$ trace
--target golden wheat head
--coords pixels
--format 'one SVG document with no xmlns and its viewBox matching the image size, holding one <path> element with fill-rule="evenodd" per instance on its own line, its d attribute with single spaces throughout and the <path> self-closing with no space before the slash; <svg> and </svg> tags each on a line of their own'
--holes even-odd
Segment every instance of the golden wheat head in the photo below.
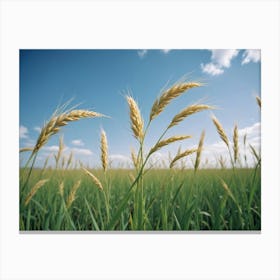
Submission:
<svg viewBox="0 0 280 280">
<path fill-rule="evenodd" d="M 24 204 L 26 205 L 24 206 L 27 206 L 32 198 L 35 194 L 49 179 L 43 179 L 39 181 L 33 186 L 33 187 L 27 196 Z"/>
<path fill-rule="evenodd" d="M 189 149 L 191 150 L 187 150 L 181 153 L 177 154 L 174 158 L 170 163 L 169 167 L 172 168 L 176 162 L 184 157 L 185 157 L 197 151 L 197 149 Z"/>
<path fill-rule="evenodd" d="M 151 154 L 155 152 L 161 148 L 174 142 L 179 141 L 190 138 L 192 137 L 189 135 L 184 135 L 182 136 L 174 136 L 163 140 L 159 142 L 150 150 L 149 154 Z"/>
<path fill-rule="evenodd" d="M 184 92 L 192 88 L 201 86 L 203 84 L 196 82 L 186 82 L 184 83 L 179 83 L 174 85 L 167 90 L 163 92 L 161 96 L 155 100 L 150 113 L 150 121 L 151 121 L 162 112 L 167 105 L 174 99 L 178 97 Z"/>
<path fill-rule="evenodd" d="M 91 173 L 91 172 L 86 169 L 87 168 L 82 167 L 83 171 L 91 178 L 93 182 L 99 189 L 103 190 L 103 187 L 101 183 L 98 178 Z"/>
<path fill-rule="evenodd" d="M 37 140 L 37 142 L 33 150 L 33 154 L 35 154 L 42 146 L 46 144 L 50 137 L 60 131 L 61 127 L 66 125 L 70 122 L 79 120 L 83 118 L 91 118 L 104 116 L 101 114 L 96 112 L 84 110 L 72 110 L 72 111 L 60 114 L 61 115 L 53 116 L 47 124 L 43 127 Z"/>
<path fill-rule="evenodd" d="M 217 131 L 220 136 L 220 137 L 229 148 L 229 141 L 227 136 L 222 126 L 218 120 L 215 116 L 212 116 L 212 120 L 217 130 Z"/>
<path fill-rule="evenodd" d="M 72 204 L 76 198 L 76 193 L 79 187 L 80 187 L 81 181 L 82 180 L 78 180 L 73 186 L 68 197 L 67 202 L 67 208 L 69 208 Z"/>
<path fill-rule="evenodd" d="M 256 100 L 259 107 L 261 108 L 261 101 L 260 97 L 256 96 Z"/>
<path fill-rule="evenodd" d="M 233 140 L 234 146 L 233 145 L 234 155 L 234 162 L 236 163 L 238 156 L 239 149 L 238 140 L 238 130 L 237 125 L 235 125 L 234 130 Z"/>
<path fill-rule="evenodd" d="M 102 130 L 101 135 L 101 148 L 100 146 L 101 152 L 101 159 L 103 170 L 106 171 L 108 166 L 108 144 L 106 134 L 104 130 Z"/>
<path fill-rule="evenodd" d="M 131 128 L 133 132 L 135 138 L 137 139 L 141 142 L 143 140 L 144 132 L 143 133 L 144 126 L 144 122 L 142 117 L 138 106 L 135 100 L 130 96 L 126 96 L 126 99 L 128 103 L 130 111 L 130 116 Z"/>
<path fill-rule="evenodd" d="M 174 117 L 168 127 L 169 128 L 170 128 L 176 125 L 182 121 L 187 117 L 191 115 L 207 109 L 213 109 L 213 107 L 207 105 L 201 104 L 194 104 L 196 105 L 191 105 L 182 110 L 181 112 L 174 116 Z"/>
<path fill-rule="evenodd" d="M 195 166 L 195 170 L 197 170 L 199 166 L 201 157 L 201 153 L 203 148 L 203 146 L 205 135 L 205 131 L 203 130 L 201 134 L 201 136 L 199 142 L 197 151 L 196 156 Z"/>
</svg>

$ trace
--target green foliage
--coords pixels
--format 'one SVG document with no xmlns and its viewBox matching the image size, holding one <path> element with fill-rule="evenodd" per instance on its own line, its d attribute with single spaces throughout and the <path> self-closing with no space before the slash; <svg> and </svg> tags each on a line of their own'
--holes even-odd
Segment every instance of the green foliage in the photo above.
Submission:
<svg viewBox="0 0 280 280">
<path fill-rule="evenodd" d="M 104 190 L 99 190 L 82 170 L 46 170 L 42 177 L 42 170 L 33 169 L 27 186 L 23 188 L 23 180 L 20 184 L 20 209 L 19 224 L 20 230 L 49 230 L 62 231 L 66 230 L 91 231 L 107 230 L 128 231 L 132 230 L 159 231 L 222 230 L 261 230 L 261 180 L 260 167 L 258 164 L 255 169 L 211 169 L 199 170 L 195 173 L 191 170 L 157 170 L 153 169 L 146 173 L 139 187 L 133 188 L 129 175 L 133 170 L 108 170 L 105 175 L 102 170 L 92 170 L 103 184 Z M 31 189 L 37 181 L 45 178 L 49 178 L 48 182 L 36 192 L 28 205 L 24 206 L 24 200 Z M 66 207 L 66 201 L 73 185 L 81 178 L 81 185 L 77 191 L 75 200 L 69 208 Z M 59 191 L 59 186 L 63 179 L 65 186 L 63 196 Z M 226 183 L 230 190 L 230 196 L 221 183 L 221 179 Z"/>
</svg>

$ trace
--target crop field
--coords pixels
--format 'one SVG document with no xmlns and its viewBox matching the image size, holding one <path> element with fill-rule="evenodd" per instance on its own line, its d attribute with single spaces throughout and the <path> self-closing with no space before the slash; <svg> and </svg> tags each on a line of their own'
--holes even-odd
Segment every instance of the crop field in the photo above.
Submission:
<svg viewBox="0 0 280 280">
<path fill-rule="evenodd" d="M 138 151 L 131 150 L 132 168 L 112 168 L 109 163 L 108 147 L 110 142 L 102 129 L 100 136 L 100 161 L 102 168 L 89 168 L 82 161 L 74 163 L 72 152 L 67 159 L 63 156 L 64 144 L 61 136 L 58 151 L 54 154 L 55 166 L 48 166 L 48 157 L 42 168 L 35 168 L 36 159 L 39 152 L 54 134 L 59 133 L 62 127 L 85 118 L 103 118 L 103 114 L 87 110 L 66 109 L 66 105 L 57 109 L 41 129 L 34 147 L 21 148 L 20 153 L 31 153 L 25 165 L 20 168 L 20 202 L 19 224 L 20 230 L 43 230 L 120 231 L 159 231 L 222 230 L 261 230 L 261 154 L 243 136 L 243 143 L 239 143 L 238 126 L 234 126 L 232 141 L 228 136 L 219 120 L 212 114 L 213 127 L 226 148 L 231 164 L 225 165 L 222 157 L 218 158 L 216 168 L 207 167 L 207 163 L 201 164 L 201 156 L 204 151 L 205 131 L 201 132 L 200 139 L 195 148 L 183 150 L 179 148 L 176 155 L 170 158 L 168 162 L 156 164 L 150 161 L 152 155 L 175 142 L 182 141 L 191 137 L 189 134 L 166 137 L 167 132 L 190 116 L 206 110 L 216 110 L 213 106 L 202 103 L 191 104 L 175 114 L 152 146 L 148 150 L 144 144 L 151 124 L 165 109 L 172 101 L 184 93 L 203 84 L 196 82 L 179 82 L 167 89 L 154 101 L 146 125 L 138 105 L 132 96 L 126 95 L 131 131 L 138 143 Z M 247 151 L 254 159 L 254 166 L 248 167 L 246 163 L 247 155 L 241 160 L 239 151 L 241 144 L 248 147 Z M 192 156 L 194 166 L 186 166 L 182 160 Z M 261 107 L 261 101 L 258 96 L 255 105 Z"/>
</svg>

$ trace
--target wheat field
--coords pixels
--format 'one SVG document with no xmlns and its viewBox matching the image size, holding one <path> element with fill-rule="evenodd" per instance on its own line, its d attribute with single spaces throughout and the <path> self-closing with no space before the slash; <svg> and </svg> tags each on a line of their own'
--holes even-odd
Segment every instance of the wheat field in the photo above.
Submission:
<svg viewBox="0 0 280 280">
<path fill-rule="evenodd" d="M 67 110 L 63 107 L 55 111 L 43 127 L 33 148 L 24 147 L 20 149 L 20 153 L 31 153 L 24 167 L 20 167 L 19 228 L 23 231 L 37 230 L 70 231 L 167 231 L 254 230 L 261 230 L 261 153 L 244 140 L 243 144 L 249 146 L 248 152 L 254 157 L 255 165 L 248 168 L 246 161 L 240 161 L 238 129 L 238 125 L 234 124 L 233 139 L 228 136 L 219 120 L 212 114 L 213 126 L 227 150 L 231 163 L 226 166 L 222 157 L 217 159 L 217 167 L 213 168 L 200 160 L 204 150 L 205 131 L 201 131 L 200 139 L 196 147 L 183 150 L 179 149 L 176 155 L 166 163 L 158 165 L 150 163 L 152 156 L 163 148 L 191 137 L 189 134 L 166 136 L 172 127 L 180 125 L 182 121 L 190 116 L 207 110 L 212 112 L 217 108 L 203 103 L 191 104 L 175 114 L 152 146 L 146 150 L 145 142 L 151 124 L 165 109 L 173 101 L 186 92 L 203 85 L 198 82 L 176 83 L 166 90 L 154 101 L 146 124 L 137 103 L 132 96 L 126 95 L 126 100 L 129 111 L 128 119 L 132 133 L 138 144 L 138 149 L 130 151 L 133 168 L 110 167 L 108 147 L 111 143 L 103 129 L 100 135 L 100 158 L 101 168 L 90 168 L 82 162 L 74 162 L 72 152 L 67 159 L 63 152 L 64 146 L 62 135 L 59 141 L 59 151 L 54 155 L 55 166 L 48 165 L 48 157 L 42 168 L 35 168 L 38 153 L 51 137 L 61 131 L 62 127 L 84 118 L 99 118 L 106 117 L 102 113 L 86 110 Z M 193 167 L 185 166 L 181 161 L 191 156 L 194 158 Z M 257 103 L 261 109 L 261 99 L 256 97 Z"/>
</svg>

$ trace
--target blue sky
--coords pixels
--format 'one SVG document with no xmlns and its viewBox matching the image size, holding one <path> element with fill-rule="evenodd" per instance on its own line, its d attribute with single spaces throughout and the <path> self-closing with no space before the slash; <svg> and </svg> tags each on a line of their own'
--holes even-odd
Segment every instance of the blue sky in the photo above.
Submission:
<svg viewBox="0 0 280 280">
<path fill-rule="evenodd" d="M 168 151 L 174 155 L 180 144 L 183 150 L 197 146 L 202 129 L 206 130 L 204 158 L 214 164 L 218 155 L 225 154 L 225 148 L 219 137 L 211 120 L 211 114 L 215 114 L 222 124 L 230 139 L 234 124 L 240 129 L 240 142 L 244 132 L 248 134 L 247 138 L 254 147 L 260 148 L 260 111 L 254 98 L 260 95 L 261 85 L 260 76 L 261 72 L 260 55 L 260 50 L 20 50 L 20 147 L 29 147 L 34 145 L 39 134 L 39 130 L 58 106 L 73 98 L 71 106 L 79 104 L 78 108 L 93 110 L 111 117 L 109 118 L 87 119 L 73 122 L 62 128 L 60 133 L 53 136 L 40 152 L 37 162 L 37 166 L 41 166 L 48 155 L 55 153 L 57 149 L 59 136 L 63 135 L 66 148 L 64 152 L 66 156 L 73 150 L 75 159 L 79 159 L 91 166 L 100 166 L 100 132 L 103 128 L 107 135 L 109 146 L 109 154 L 115 166 L 121 163 L 128 165 L 130 156 L 130 148 L 137 148 L 137 143 L 132 134 L 129 122 L 129 110 L 124 96 L 130 92 L 138 103 L 145 121 L 147 123 L 151 107 L 156 97 L 160 95 L 163 88 L 167 88 L 184 77 L 188 81 L 202 81 L 206 86 L 193 89 L 172 102 L 152 123 L 145 145 L 146 151 L 153 145 L 173 116 L 188 105 L 198 102 L 215 106 L 216 110 L 203 112 L 191 116 L 177 126 L 171 129 L 167 135 L 190 134 L 192 138 L 170 146 L 161 150 L 155 155 L 155 160 L 167 160 Z M 29 153 L 21 153 L 21 164 L 25 163 Z"/>
</svg>

